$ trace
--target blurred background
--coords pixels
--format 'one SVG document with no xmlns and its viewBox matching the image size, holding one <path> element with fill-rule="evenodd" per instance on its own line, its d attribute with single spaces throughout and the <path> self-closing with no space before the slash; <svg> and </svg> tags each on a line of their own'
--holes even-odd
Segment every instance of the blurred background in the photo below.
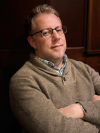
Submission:
<svg viewBox="0 0 100 133">
<path fill-rule="evenodd" d="M 9 100 L 9 83 L 10 79 L 15 72 L 25 63 L 25 61 L 29 59 L 29 54 L 31 50 L 31 48 L 28 43 L 25 35 L 23 29 L 24 18 L 31 9 L 38 5 L 46 3 L 52 6 L 59 12 L 61 20 L 64 25 L 67 25 L 68 31 L 66 34 L 67 48 L 66 53 L 68 56 L 70 58 L 81 61 L 89 65 L 93 68 L 98 72 L 100 73 L 100 0 L 46 0 L 4 0 L 0 2 L 0 130 L 1 128 L 0 133 L 19 133 L 21 132 L 19 123 L 18 122 L 14 116 L 11 110 Z"/>
</svg>

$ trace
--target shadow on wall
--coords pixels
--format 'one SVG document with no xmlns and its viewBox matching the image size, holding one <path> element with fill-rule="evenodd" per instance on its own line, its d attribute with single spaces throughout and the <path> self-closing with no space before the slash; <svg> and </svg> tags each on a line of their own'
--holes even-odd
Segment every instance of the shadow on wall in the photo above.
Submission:
<svg viewBox="0 0 100 133">
<path fill-rule="evenodd" d="M 4 102 L 3 107 L 0 111 L 0 128 L 1 126 L 0 131 L 0 133 L 21 133 L 21 128 L 17 120 L 13 114 L 11 110 L 9 96 L 9 83 L 10 79 L 14 73 L 19 69 L 17 68 L 4 68 Z"/>
<path fill-rule="evenodd" d="M 2 93 L 1 91 L 2 98 L 3 96 L 3 101 L 1 101 L 2 105 L 0 105 L 1 106 L 0 109 L 0 133 L 21 133 L 21 128 L 18 121 L 17 120 L 13 114 L 11 110 L 10 104 L 9 93 L 9 83 L 11 78 L 16 72 L 25 62 L 26 61 L 29 59 L 29 54 L 32 50 L 32 48 L 30 48 L 29 44 L 28 44 L 24 35 L 22 35 L 16 42 L 14 45 L 14 48 L 11 48 L 11 50 L 5 51 L 0 51 L 0 57 L 1 55 L 0 59 L 1 61 L 0 68 L 2 72 L 2 75 L 1 73 L 0 78 L 2 79 L 1 83 L 2 81 L 2 88 L 0 88 L 4 91 Z"/>
</svg>

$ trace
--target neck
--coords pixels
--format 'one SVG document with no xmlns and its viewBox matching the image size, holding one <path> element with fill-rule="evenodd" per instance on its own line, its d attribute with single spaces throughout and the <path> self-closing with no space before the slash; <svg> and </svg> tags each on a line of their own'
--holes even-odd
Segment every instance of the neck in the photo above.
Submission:
<svg viewBox="0 0 100 133">
<path fill-rule="evenodd" d="M 36 55 L 37 57 L 51 62 L 60 70 L 62 66 L 63 61 L 63 57 L 59 59 L 60 58 L 56 59 L 53 59 L 49 60 L 45 58 L 42 58 Z"/>
<path fill-rule="evenodd" d="M 57 60 L 53 62 L 56 67 L 60 70 L 62 65 L 63 59 L 59 60 Z"/>
</svg>

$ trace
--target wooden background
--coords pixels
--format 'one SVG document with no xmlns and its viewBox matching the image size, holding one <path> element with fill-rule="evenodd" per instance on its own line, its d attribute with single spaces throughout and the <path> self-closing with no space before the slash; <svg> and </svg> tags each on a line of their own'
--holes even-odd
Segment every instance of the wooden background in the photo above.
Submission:
<svg viewBox="0 0 100 133">
<path fill-rule="evenodd" d="M 29 57 L 29 55 L 31 48 L 27 42 L 23 30 L 24 17 L 27 13 L 29 11 L 34 7 L 40 4 L 42 4 L 46 3 L 53 6 L 60 14 L 60 17 L 64 25 L 67 25 L 68 29 L 68 31 L 66 34 L 66 39 L 68 48 L 67 49 L 66 53 L 68 56 L 70 58 L 81 61 L 89 65 L 94 68 L 94 69 L 100 73 L 100 0 L 46 0 L 35 0 L 37 1 L 31 0 L 3 0 L 0 4 L 0 124 L 1 128 L 0 132 L 3 133 L 20 133 L 20 127 L 17 121 L 14 117 L 11 111 L 9 101 L 9 82 L 11 77 L 24 63 Z"/>
</svg>

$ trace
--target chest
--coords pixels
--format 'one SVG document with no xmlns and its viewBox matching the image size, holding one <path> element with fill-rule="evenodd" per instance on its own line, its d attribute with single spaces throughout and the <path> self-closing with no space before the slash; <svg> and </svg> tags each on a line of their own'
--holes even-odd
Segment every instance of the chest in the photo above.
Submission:
<svg viewBox="0 0 100 133">
<path fill-rule="evenodd" d="M 40 90 L 41 88 L 42 93 L 44 93 L 46 97 L 52 101 L 57 108 L 59 108 L 67 106 L 76 102 L 87 101 L 88 101 L 92 100 L 93 96 L 95 93 L 94 87 L 91 80 L 89 80 L 86 78 L 82 76 L 80 76 L 80 79 L 77 75 L 76 78 L 71 77 L 67 75 L 68 76 L 64 76 L 60 77 L 61 76 L 55 77 L 50 77 L 49 75 L 49 78 L 44 77 L 40 77 L 39 84 L 38 82 L 39 86 Z"/>
</svg>

